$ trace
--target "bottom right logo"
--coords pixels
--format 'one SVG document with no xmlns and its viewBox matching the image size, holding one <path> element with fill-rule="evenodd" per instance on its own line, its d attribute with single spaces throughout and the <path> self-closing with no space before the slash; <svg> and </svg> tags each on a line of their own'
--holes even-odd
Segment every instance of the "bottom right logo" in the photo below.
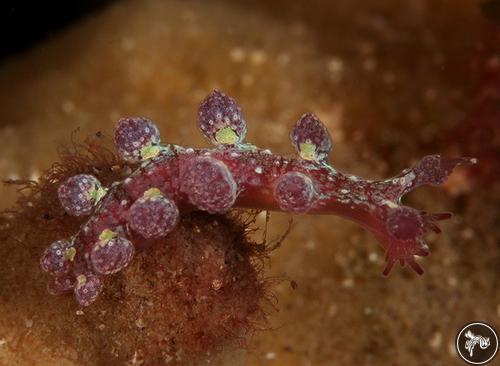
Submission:
<svg viewBox="0 0 500 366">
<path fill-rule="evenodd" d="M 473 322 L 465 325 L 458 334 L 456 340 L 456 348 L 458 353 L 463 360 L 469 364 L 476 365 L 484 365 L 493 360 L 497 353 L 499 344 L 498 336 L 493 327 L 483 322 Z"/>
</svg>

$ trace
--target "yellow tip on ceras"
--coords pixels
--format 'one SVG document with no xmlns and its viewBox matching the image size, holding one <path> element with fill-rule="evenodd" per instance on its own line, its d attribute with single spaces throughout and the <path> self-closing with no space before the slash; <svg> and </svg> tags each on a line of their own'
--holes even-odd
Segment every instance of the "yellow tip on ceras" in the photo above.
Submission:
<svg viewBox="0 0 500 366">
<path fill-rule="evenodd" d="M 305 142 L 307 143 L 301 143 L 299 146 L 299 154 L 302 159 L 306 160 L 310 160 L 315 161 L 319 159 L 317 159 L 316 150 L 316 145 L 315 145 L 310 142 Z"/>
<path fill-rule="evenodd" d="M 95 203 L 99 202 L 106 193 L 107 191 L 107 189 L 106 189 L 99 185 L 100 186 L 95 186 L 90 189 L 87 193 L 89 197 L 90 198 L 95 201 Z"/>
<path fill-rule="evenodd" d="M 116 233 L 109 229 L 104 229 L 99 236 L 99 241 L 103 243 L 107 242 L 108 241 L 117 236 L 117 233 Z"/>
<path fill-rule="evenodd" d="M 77 287 L 80 287 L 86 283 L 87 279 L 85 275 L 81 274 L 82 275 L 78 275 L 76 279 L 77 281 Z"/>
<path fill-rule="evenodd" d="M 143 193 L 143 197 L 146 198 L 154 198 L 162 196 L 160 189 L 153 187 L 154 188 L 150 188 Z"/>
<path fill-rule="evenodd" d="M 76 249 L 73 247 L 69 247 L 71 248 L 67 248 L 64 253 L 64 258 L 70 261 L 73 261 L 76 254 Z"/>
<path fill-rule="evenodd" d="M 142 160 L 147 160 L 155 157 L 159 155 L 161 148 L 160 146 L 156 145 L 149 144 L 141 148 L 140 155 Z"/>
<path fill-rule="evenodd" d="M 239 142 L 239 137 L 230 127 L 226 127 L 217 131 L 215 135 L 215 139 L 218 143 L 223 144 L 235 144 Z"/>
</svg>

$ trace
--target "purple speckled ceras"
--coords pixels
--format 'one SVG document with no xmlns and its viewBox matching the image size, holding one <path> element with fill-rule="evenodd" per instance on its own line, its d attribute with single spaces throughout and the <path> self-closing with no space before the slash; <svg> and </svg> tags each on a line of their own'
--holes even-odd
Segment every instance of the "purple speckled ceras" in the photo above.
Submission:
<svg viewBox="0 0 500 366">
<path fill-rule="evenodd" d="M 427 230 L 441 232 L 436 222 L 451 217 L 448 213 L 429 214 L 401 204 L 401 197 L 420 185 L 437 185 L 442 184 L 457 165 L 477 163 L 474 158 L 445 158 L 438 155 L 426 156 L 413 167 L 390 179 L 378 181 L 366 180 L 356 176 L 343 174 L 329 165 L 327 160 L 332 144 L 327 130 L 320 120 L 311 113 L 304 114 L 292 129 L 290 137 L 298 157 L 283 157 L 244 142 L 246 124 L 235 100 L 215 89 L 200 105 L 198 113 L 198 125 L 203 135 L 214 147 L 197 149 L 170 144 L 161 144 L 158 128 L 147 118 L 122 118 L 116 125 L 114 139 L 118 153 L 125 161 L 141 163 L 140 167 L 124 180 L 105 189 L 94 176 L 83 174 L 72 177 L 60 185 L 58 190 L 60 201 L 66 212 L 75 216 L 90 215 L 89 219 L 73 237 L 55 242 L 46 249 L 41 258 L 41 268 L 52 275 L 48 288 L 50 293 L 57 294 L 73 291 L 79 304 L 86 307 L 97 298 L 103 287 L 103 276 L 116 273 L 128 265 L 133 258 L 136 248 L 145 246 L 149 241 L 166 236 L 176 225 L 182 212 L 200 210 L 215 214 L 222 214 L 234 207 L 286 211 L 299 214 L 335 214 L 353 220 L 373 233 L 386 253 L 386 266 L 383 272 L 386 276 L 397 260 L 402 266 L 406 263 L 417 273 L 423 273 L 414 256 L 428 256 L 429 250 L 422 237 Z"/>
</svg>

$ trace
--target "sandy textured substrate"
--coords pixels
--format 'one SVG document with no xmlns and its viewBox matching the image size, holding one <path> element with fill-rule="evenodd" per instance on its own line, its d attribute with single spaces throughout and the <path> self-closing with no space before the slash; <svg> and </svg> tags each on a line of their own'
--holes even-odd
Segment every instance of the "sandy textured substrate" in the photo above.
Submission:
<svg viewBox="0 0 500 366">
<path fill-rule="evenodd" d="M 341 1 L 315 12 L 316 5 L 306 6 L 302 12 L 279 2 L 253 8 L 220 2 L 121 1 L 34 49 L 0 66 L 0 141 L 0 175 L 7 178 L 34 178 L 57 159 L 56 144 L 68 142 L 73 131 L 77 140 L 101 130 L 107 136 L 120 115 L 146 115 L 158 122 L 164 141 L 189 145 L 204 145 L 195 125 L 197 103 L 215 86 L 226 91 L 240 101 L 249 126 L 248 140 L 273 152 L 292 153 L 287 131 L 303 111 L 314 111 L 327 124 L 334 142 L 333 165 L 342 170 L 373 178 L 393 174 L 424 154 L 444 150 L 449 153 L 460 150 L 460 141 L 453 146 L 439 144 L 444 131 L 463 119 L 467 104 L 464 95 L 468 77 L 463 71 L 477 37 L 480 15 L 473 4 L 417 1 L 404 5 L 397 0 L 356 6 L 349 1 Z M 480 319 L 499 325 L 500 307 L 497 213 L 498 185 L 483 192 L 475 191 L 460 173 L 446 189 L 424 189 L 410 197 L 409 202 L 430 211 L 452 210 L 458 213 L 439 237 L 429 236 L 433 256 L 422 262 L 427 274 L 420 278 L 406 269 L 396 268 L 388 279 L 380 277 L 384 259 L 374 239 L 356 225 L 334 217 L 296 217 L 293 231 L 271 258 L 270 275 L 287 275 L 299 285 L 295 290 L 285 281 L 275 289 L 280 311 L 271 318 L 275 330 L 258 333 L 246 354 L 228 351 L 226 357 L 236 357 L 225 364 L 277 365 L 460 365 L 453 344 L 457 330 L 466 322 Z M 24 306 L 8 315 L 1 308 L 16 308 L 10 301 L 8 285 L 3 284 L 0 306 L 0 362 L 9 365 L 77 365 L 75 350 L 53 350 L 51 342 L 36 337 L 38 327 L 45 327 L 47 320 L 37 316 L 37 309 Z M 285 229 L 288 215 L 274 214 L 268 237 L 276 236 Z M 0 188 L 1 208 L 9 207 L 16 199 L 12 189 Z"/>
</svg>

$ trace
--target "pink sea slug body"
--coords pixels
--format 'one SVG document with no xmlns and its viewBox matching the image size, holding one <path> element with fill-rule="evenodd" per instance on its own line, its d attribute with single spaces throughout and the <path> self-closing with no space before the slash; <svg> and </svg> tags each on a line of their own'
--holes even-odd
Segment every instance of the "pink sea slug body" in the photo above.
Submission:
<svg viewBox="0 0 500 366">
<path fill-rule="evenodd" d="M 407 264 L 420 275 L 422 271 L 414 256 L 427 256 L 430 250 L 423 240 L 423 235 L 429 230 L 440 232 L 437 222 L 450 217 L 448 213 L 431 214 L 403 205 L 400 198 L 421 185 L 438 185 L 444 182 L 456 166 L 476 163 L 474 158 L 447 158 L 436 155 L 426 156 L 413 167 L 390 179 L 378 181 L 372 181 L 339 172 L 328 164 L 327 158 L 332 146 L 328 131 L 314 114 L 304 114 L 292 129 L 290 139 L 299 157 L 283 157 L 243 142 L 247 128 L 240 109 L 233 99 L 215 89 L 199 106 L 198 125 L 205 138 L 213 144 L 215 148 L 190 148 L 169 144 L 161 144 L 158 130 L 154 123 L 144 118 L 125 118 L 120 120 L 115 129 L 115 143 L 119 154 L 124 160 L 141 163 L 140 167 L 124 180 L 105 188 L 92 176 L 80 175 L 70 178 L 59 187 L 60 200 L 67 213 L 76 216 L 90 213 L 90 218 L 73 237 L 55 242 L 43 254 L 40 267 L 53 276 L 48 285 L 49 293 L 56 294 L 73 291 L 79 304 L 85 307 L 95 301 L 103 288 L 103 276 L 119 272 L 132 260 L 136 249 L 144 247 L 148 240 L 164 237 L 175 227 L 182 213 L 194 210 L 201 210 L 213 214 L 222 214 L 234 207 L 284 211 L 300 214 L 334 214 L 353 220 L 373 233 L 386 253 L 386 266 L 383 272 L 387 276 L 395 263 Z"/>
</svg>

